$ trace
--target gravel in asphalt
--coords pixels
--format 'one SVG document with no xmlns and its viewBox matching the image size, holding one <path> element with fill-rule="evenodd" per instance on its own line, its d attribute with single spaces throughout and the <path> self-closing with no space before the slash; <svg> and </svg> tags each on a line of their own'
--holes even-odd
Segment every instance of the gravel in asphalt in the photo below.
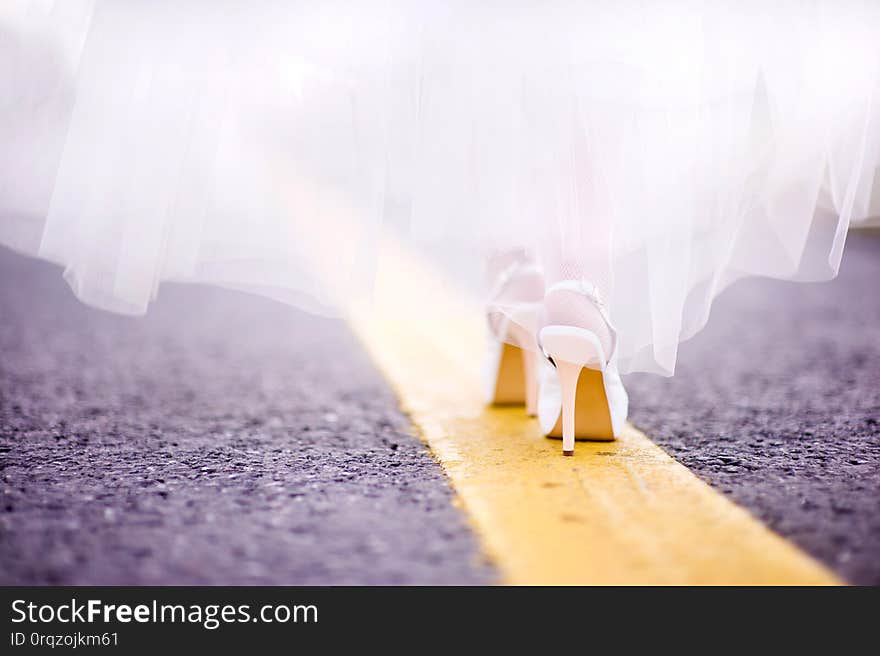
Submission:
<svg viewBox="0 0 880 656">
<path fill-rule="evenodd" d="M 631 421 L 695 473 L 853 583 L 880 584 L 880 232 L 850 232 L 839 277 L 828 283 L 800 284 L 752 278 L 733 285 L 716 300 L 707 329 L 681 346 L 676 375 L 669 379 L 648 375 L 631 375 L 625 382 L 631 395 Z"/>
<path fill-rule="evenodd" d="M 145 318 L 128 318 L 88 308 L 74 298 L 56 266 L 0 251 L 0 584 L 474 584 L 492 582 L 496 573 L 485 563 L 443 473 L 422 442 L 413 437 L 391 391 L 343 323 L 311 316 L 262 298 L 214 288 L 167 284 Z"/>
</svg>

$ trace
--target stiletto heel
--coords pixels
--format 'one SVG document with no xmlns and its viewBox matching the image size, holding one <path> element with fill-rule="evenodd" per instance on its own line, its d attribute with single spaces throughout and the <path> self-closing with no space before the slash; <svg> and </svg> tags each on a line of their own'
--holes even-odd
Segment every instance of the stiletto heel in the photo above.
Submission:
<svg viewBox="0 0 880 656">
<path fill-rule="evenodd" d="M 541 349 L 555 369 L 542 382 L 539 401 L 539 420 L 544 433 L 551 437 L 561 437 L 563 442 L 563 455 L 572 456 L 576 438 L 597 441 L 612 441 L 618 436 L 625 423 L 628 407 L 628 398 L 616 368 L 616 334 L 608 321 L 604 308 L 595 297 L 595 291 L 582 284 L 569 282 L 552 287 L 549 291 L 576 291 L 591 300 L 600 311 L 611 337 L 611 354 L 607 357 L 601 338 L 591 329 L 567 325 L 549 325 L 542 328 L 537 339 Z"/>
<path fill-rule="evenodd" d="M 501 337 L 490 336 L 489 355 L 487 370 L 487 402 L 492 405 L 504 406 L 525 404 L 527 412 L 530 416 L 536 416 L 538 391 L 537 372 L 537 348 L 532 335 L 518 324 L 505 318 L 505 328 Z"/>
<path fill-rule="evenodd" d="M 578 379 L 583 366 L 559 360 L 557 367 L 562 393 L 562 406 L 561 410 L 562 426 L 562 440 L 563 456 L 573 456 L 575 439 L 575 404 Z"/>
<path fill-rule="evenodd" d="M 537 369 L 537 354 L 536 350 L 521 350 L 523 362 L 525 389 L 525 397 L 526 411 L 528 416 L 537 416 L 538 392 Z"/>
<path fill-rule="evenodd" d="M 535 335 L 544 292 L 544 279 L 538 268 L 529 262 L 516 261 L 499 274 L 487 311 L 489 334 L 489 345 L 485 371 L 485 392 L 487 404 L 496 405 L 525 405 L 527 413 L 532 416 L 537 415 L 538 397 L 537 364 L 538 350 Z"/>
</svg>

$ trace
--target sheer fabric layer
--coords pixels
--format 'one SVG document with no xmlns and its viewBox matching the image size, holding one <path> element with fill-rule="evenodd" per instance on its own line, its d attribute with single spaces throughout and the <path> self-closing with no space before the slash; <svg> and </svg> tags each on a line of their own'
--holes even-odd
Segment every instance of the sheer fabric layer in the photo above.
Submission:
<svg viewBox="0 0 880 656">
<path fill-rule="evenodd" d="M 318 312 L 339 313 L 369 293 L 378 237 L 388 229 L 458 280 L 464 293 L 485 293 L 479 263 L 486 253 L 520 250 L 534 254 L 549 282 L 584 276 L 600 287 L 618 331 L 621 371 L 673 371 L 678 343 L 704 326 L 714 297 L 735 279 L 750 275 L 809 280 L 832 277 L 839 265 L 847 229 L 854 222 L 880 214 L 880 5 L 875 2 L 701 3 L 541 3 L 539 7 L 493 3 L 213 1 L 6 0 L 0 10 L 0 242 L 63 264 L 67 279 L 80 299 L 106 309 L 142 314 L 163 280 L 207 282 L 250 290 Z"/>
</svg>

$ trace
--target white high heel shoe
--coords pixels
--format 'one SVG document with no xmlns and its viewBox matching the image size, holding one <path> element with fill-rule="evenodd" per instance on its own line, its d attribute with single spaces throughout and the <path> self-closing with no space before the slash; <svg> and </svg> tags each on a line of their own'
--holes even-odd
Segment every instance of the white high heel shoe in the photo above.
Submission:
<svg viewBox="0 0 880 656">
<path fill-rule="evenodd" d="M 597 310 L 611 338 L 610 352 L 606 354 L 602 341 L 595 328 L 567 325 L 546 325 L 540 330 L 538 341 L 542 351 L 555 368 L 542 377 L 538 415 L 541 428 L 547 436 L 563 438 L 563 455 L 573 456 L 576 438 L 600 441 L 615 440 L 625 425 L 628 409 L 628 398 L 616 366 L 617 334 L 608 317 L 607 310 L 594 285 L 580 281 L 563 281 L 547 289 L 547 295 L 561 291 L 573 292 L 586 299 Z"/>
<path fill-rule="evenodd" d="M 525 404 L 527 413 L 531 416 L 537 415 L 537 399 L 538 393 L 537 366 L 539 354 L 535 337 L 543 297 L 544 279 L 539 269 L 531 263 L 517 262 L 506 269 L 499 277 L 487 308 L 489 332 L 488 354 L 484 372 L 485 397 L 489 405 L 516 405 Z"/>
</svg>

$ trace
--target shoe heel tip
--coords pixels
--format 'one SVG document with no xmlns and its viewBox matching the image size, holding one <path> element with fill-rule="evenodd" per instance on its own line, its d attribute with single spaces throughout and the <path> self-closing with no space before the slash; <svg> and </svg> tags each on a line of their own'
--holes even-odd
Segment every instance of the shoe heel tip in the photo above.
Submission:
<svg viewBox="0 0 880 656">
<path fill-rule="evenodd" d="M 566 456 L 572 456 L 574 455 L 574 451 L 572 450 L 563 450 L 563 455 Z"/>
</svg>

